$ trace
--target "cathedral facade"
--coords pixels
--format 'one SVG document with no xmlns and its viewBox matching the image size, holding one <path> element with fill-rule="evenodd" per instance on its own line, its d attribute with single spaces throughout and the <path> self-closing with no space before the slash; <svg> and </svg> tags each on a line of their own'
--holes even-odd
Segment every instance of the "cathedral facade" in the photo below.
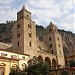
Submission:
<svg viewBox="0 0 75 75">
<path fill-rule="evenodd" d="M 14 23 L 13 28 L 13 51 L 20 53 L 26 54 L 30 55 L 31 59 L 34 55 L 35 56 L 39 58 L 44 61 L 45 61 L 47 60 L 52 67 L 54 65 L 52 65 L 53 63 L 63 66 L 65 65 L 64 58 L 63 49 L 61 36 L 58 31 L 57 27 L 51 22 L 50 23 L 48 27 L 47 28 L 47 32 L 43 37 L 43 41 L 40 41 L 36 36 L 36 32 L 35 23 L 36 22 L 32 21 L 31 16 L 31 12 L 28 11 L 25 7 L 24 5 L 21 10 L 21 12 L 20 10 L 17 14 L 17 21 Z"/>
<path fill-rule="evenodd" d="M 21 10 L 17 13 L 17 21 L 14 22 L 13 27 L 13 44 L 12 48 L 13 48 L 11 52 L 7 51 L 5 51 L 1 50 L 0 55 L 1 59 L 0 57 L 0 65 L 1 73 L 4 73 L 0 75 L 9 75 L 10 69 L 11 67 L 15 67 L 15 65 L 19 64 L 22 70 L 23 66 L 27 65 L 27 61 L 35 56 L 39 58 L 38 59 L 48 63 L 50 67 L 51 65 L 52 69 L 57 68 L 59 65 L 61 69 L 62 68 L 65 66 L 64 54 L 63 51 L 62 40 L 61 36 L 58 31 L 57 27 L 51 22 L 50 23 L 48 27 L 47 28 L 47 33 L 43 36 L 42 40 L 44 41 L 40 41 L 36 35 L 36 29 L 35 25 L 36 26 L 34 21 L 32 21 L 31 16 L 31 12 L 28 11 L 25 7 L 24 5 Z M 4 53 L 4 55 L 1 54 Z"/>
</svg>

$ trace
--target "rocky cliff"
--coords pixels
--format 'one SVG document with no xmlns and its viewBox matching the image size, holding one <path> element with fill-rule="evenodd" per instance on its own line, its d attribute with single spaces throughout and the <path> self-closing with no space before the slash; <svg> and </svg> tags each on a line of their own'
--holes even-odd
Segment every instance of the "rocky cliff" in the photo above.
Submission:
<svg viewBox="0 0 75 75">
<path fill-rule="evenodd" d="M 15 22 L 11 21 L 7 21 L 6 23 L 1 23 L 0 26 L 0 42 L 7 43 L 12 43 L 12 33 L 13 23 Z"/>
<path fill-rule="evenodd" d="M 58 29 L 58 30 L 62 37 L 63 42 L 63 46 L 65 55 L 68 53 L 72 53 L 71 52 L 75 51 L 75 34 L 69 31 L 62 30 Z M 15 22 L 11 21 L 7 21 L 6 23 L 1 23 L 0 26 L 0 42 L 7 43 L 7 44 L 12 43 L 12 35 L 13 37 L 12 33 L 13 23 Z M 40 40 L 43 41 L 42 38 L 42 37 L 46 32 L 46 28 L 45 28 L 42 26 L 36 25 L 36 32 L 37 38 L 38 36 Z"/>
<path fill-rule="evenodd" d="M 60 35 L 61 33 L 63 44 L 64 50 L 65 52 L 65 50 L 69 52 L 67 53 L 70 53 L 74 51 L 75 51 L 75 34 L 69 31 L 61 30 L 59 30 Z"/>
</svg>

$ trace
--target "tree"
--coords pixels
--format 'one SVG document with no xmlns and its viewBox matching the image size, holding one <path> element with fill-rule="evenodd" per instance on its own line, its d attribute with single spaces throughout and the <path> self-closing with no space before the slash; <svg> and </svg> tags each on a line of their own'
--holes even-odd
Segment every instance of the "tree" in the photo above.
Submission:
<svg viewBox="0 0 75 75">
<path fill-rule="evenodd" d="M 12 68 L 9 75 L 48 75 L 50 70 L 50 66 L 49 68 L 48 64 L 44 63 L 43 61 L 39 61 L 37 57 L 33 57 L 33 59 L 29 60 L 28 63 L 28 67 L 26 67 L 26 68 L 22 70 L 17 66 L 16 68 Z"/>
<path fill-rule="evenodd" d="M 75 61 L 74 60 L 70 60 L 72 61 L 69 61 L 69 66 L 71 67 L 75 67 Z"/>
<path fill-rule="evenodd" d="M 50 70 L 50 66 L 49 68 L 48 64 L 44 63 L 43 61 L 39 61 L 38 58 L 34 57 L 33 56 L 33 60 L 32 58 L 29 62 L 28 61 L 29 65 L 27 69 L 27 71 L 28 75 L 48 75 Z"/>
<path fill-rule="evenodd" d="M 26 71 L 25 70 L 21 70 L 18 65 L 17 67 L 16 65 L 16 68 L 11 68 L 9 75 L 26 75 Z"/>
</svg>

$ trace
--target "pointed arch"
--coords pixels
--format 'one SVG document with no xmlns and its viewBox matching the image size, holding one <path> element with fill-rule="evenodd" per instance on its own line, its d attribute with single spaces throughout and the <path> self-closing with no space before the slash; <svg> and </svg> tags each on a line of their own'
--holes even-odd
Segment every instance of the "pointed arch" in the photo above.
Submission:
<svg viewBox="0 0 75 75">
<path fill-rule="evenodd" d="M 45 60 L 45 64 L 46 62 L 51 68 L 51 61 L 48 56 L 47 58 L 46 56 Z"/>
<path fill-rule="evenodd" d="M 56 61 L 53 57 L 52 61 L 52 65 L 53 69 L 56 69 Z"/>
<path fill-rule="evenodd" d="M 43 59 L 39 54 L 38 59 L 39 61 L 43 61 Z"/>
</svg>

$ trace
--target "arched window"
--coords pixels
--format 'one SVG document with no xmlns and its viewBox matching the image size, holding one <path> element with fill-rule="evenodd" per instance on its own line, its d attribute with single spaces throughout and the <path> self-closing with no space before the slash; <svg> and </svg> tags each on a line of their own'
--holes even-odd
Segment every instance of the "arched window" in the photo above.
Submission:
<svg viewBox="0 0 75 75">
<path fill-rule="evenodd" d="M 22 65 L 22 69 L 25 69 L 27 66 L 24 62 Z"/>
<path fill-rule="evenodd" d="M 6 64 L 2 63 L 0 63 L 0 66 L 6 66 Z"/>
<path fill-rule="evenodd" d="M 30 34 L 29 32 L 28 34 L 31 39 L 32 35 L 31 32 Z"/>
<path fill-rule="evenodd" d="M 43 61 L 43 58 L 40 56 L 38 56 L 38 59 L 39 61 Z"/>
<path fill-rule="evenodd" d="M 56 69 L 56 61 L 53 57 L 52 64 L 52 68 L 55 69 Z"/>
<path fill-rule="evenodd" d="M 41 51 L 41 47 L 39 46 L 38 47 Z"/>
<path fill-rule="evenodd" d="M 47 56 L 45 59 L 45 63 L 47 63 L 51 68 L 51 62 L 49 58 Z"/>
<path fill-rule="evenodd" d="M 17 29 L 20 28 L 20 24 L 17 24 Z"/>
<path fill-rule="evenodd" d="M 27 17 L 28 19 L 28 14 Z"/>
<path fill-rule="evenodd" d="M 31 28 L 31 22 L 29 22 L 28 27 Z"/>
<path fill-rule="evenodd" d="M 20 36 L 20 32 L 18 30 L 17 34 L 17 38 L 21 37 Z"/>
<path fill-rule="evenodd" d="M 12 68 L 16 68 L 17 66 L 17 64 L 13 64 L 12 67 Z"/>
</svg>

